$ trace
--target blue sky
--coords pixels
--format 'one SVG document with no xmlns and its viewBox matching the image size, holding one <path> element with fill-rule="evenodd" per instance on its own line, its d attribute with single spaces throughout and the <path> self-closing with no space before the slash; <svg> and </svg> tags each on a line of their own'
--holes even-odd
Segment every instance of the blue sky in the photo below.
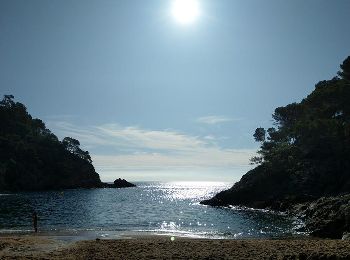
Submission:
<svg viewBox="0 0 350 260">
<path fill-rule="evenodd" d="M 251 137 L 256 127 L 270 127 L 271 115 L 276 107 L 299 101 L 314 89 L 315 82 L 333 77 L 339 69 L 339 65 L 350 53 L 350 1 L 300 0 L 287 1 L 269 0 L 198 0 L 200 14 L 193 23 L 184 25 L 174 19 L 171 8 L 174 0 L 75 1 L 55 0 L 0 0 L 0 94 L 14 94 L 18 101 L 23 102 L 33 116 L 43 119 L 51 130 L 60 137 L 69 136 L 79 139 L 84 149 L 88 149 L 92 155 L 95 167 L 103 180 L 109 181 L 119 177 L 135 180 L 201 180 L 236 181 L 250 168 L 249 159 L 259 146 Z"/>
</svg>

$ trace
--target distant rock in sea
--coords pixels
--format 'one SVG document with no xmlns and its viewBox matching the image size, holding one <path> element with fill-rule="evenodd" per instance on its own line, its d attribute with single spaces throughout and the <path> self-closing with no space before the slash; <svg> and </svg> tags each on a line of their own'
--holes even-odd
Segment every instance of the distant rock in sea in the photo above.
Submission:
<svg viewBox="0 0 350 260">
<path fill-rule="evenodd" d="M 107 188 L 121 188 L 136 187 L 136 185 L 127 181 L 124 179 L 119 178 L 117 179 L 113 182 L 113 184 L 104 183 L 104 187 Z"/>
<path fill-rule="evenodd" d="M 132 187 L 136 187 L 136 185 L 127 181 L 124 179 L 119 178 L 114 181 L 115 188 L 119 188 Z"/>
</svg>

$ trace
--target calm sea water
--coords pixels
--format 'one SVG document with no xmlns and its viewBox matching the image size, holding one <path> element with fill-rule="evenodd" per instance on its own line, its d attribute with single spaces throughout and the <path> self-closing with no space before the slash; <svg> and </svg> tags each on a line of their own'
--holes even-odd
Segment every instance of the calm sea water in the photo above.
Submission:
<svg viewBox="0 0 350 260">
<path fill-rule="evenodd" d="M 30 232 L 32 225 L 32 214 L 33 210 L 37 211 L 39 219 L 38 223 L 40 232 L 97 232 L 104 237 L 121 232 L 126 233 L 138 232 L 175 235 L 181 236 L 212 238 L 242 238 L 281 237 L 297 235 L 296 229 L 301 225 L 296 220 L 283 215 L 271 212 L 250 209 L 230 208 L 216 208 L 200 205 L 199 202 L 212 196 L 219 191 L 229 187 L 230 183 L 196 182 L 171 182 L 167 183 L 153 182 L 140 182 L 136 188 L 116 189 L 103 189 L 73 190 L 4 194 L 0 194 L 0 232 Z"/>
</svg>

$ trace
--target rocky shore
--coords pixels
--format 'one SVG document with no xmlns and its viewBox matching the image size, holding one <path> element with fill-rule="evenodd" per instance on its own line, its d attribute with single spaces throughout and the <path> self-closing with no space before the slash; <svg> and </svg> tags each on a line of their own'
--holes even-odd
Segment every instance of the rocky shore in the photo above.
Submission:
<svg viewBox="0 0 350 260">
<path fill-rule="evenodd" d="M 217 194 L 211 199 L 199 202 L 204 205 L 217 206 L 223 206 L 236 205 L 264 209 L 268 209 L 285 212 L 302 220 L 306 224 L 302 231 L 308 232 L 311 236 L 323 238 L 332 238 L 334 239 L 349 238 L 350 228 L 350 194 L 344 194 L 336 196 L 325 196 L 315 199 L 314 196 L 299 194 L 294 195 L 285 191 L 289 190 L 284 188 L 284 193 L 275 188 L 269 193 L 269 179 L 267 178 L 265 184 L 267 184 L 264 189 L 260 187 L 261 182 L 257 180 L 260 176 L 245 176 L 231 188 L 223 191 Z M 279 186 L 284 187 L 283 182 Z M 298 185 L 293 187 L 297 189 Z"/>
<path fill-rule="evenodd" d="M 308 195 L 313 190 L 304 188 L 307 187 L 300 182 L 287 180 L 283 181 L 277 179 L 273 172 L 267 175 L 262 168 L 257 167 L 243 176 L 241 180 L 232 187 L 217 194 L 209 200 L 200 201 L 201 204 L 213 206 L 223 206 L 236 205 L 262 209 L 269 209 L 277 211 L 285 212 L 302 220 L 305 224 L 304 230 L 314 237 L 340 239 L 347 236 L 350 231 L 350 194 L 344 194 L 333 196 L 316 196 L 319 194 Z M 303 189 L 306 194 L 301 191 Z"/>
<path fill-rule="evenodd" d="M 350 194 L 334 197 L 323 197 L 315 201 L 299 204 L 294 205 L 288 212 L 296 216 L 304 221 L 306 230 L 309 231 L 312 236 L 327 238 L 341 239 L 349 239 L 350 225 Z"/>
</svg>

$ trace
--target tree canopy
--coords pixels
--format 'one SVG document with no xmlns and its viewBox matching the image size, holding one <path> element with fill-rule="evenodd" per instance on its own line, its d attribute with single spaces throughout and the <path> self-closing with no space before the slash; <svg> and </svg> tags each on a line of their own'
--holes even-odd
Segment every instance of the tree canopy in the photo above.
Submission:
<svg viewBox="0 0 350 260">
<path fill-rule="evenodd" d="M 5 95 L 0 102 L 0 120 L 1 124 L 0 133 L 0 190 L 33 190 L 86 187 L 97 187 L 101 185 L 99 176 L 94 169 L 91 158 L 88 152 L 81 149 L 79 141 L 69 137 L 64 138 L 61 142 L 50 130 L 46 128 L 45 123 L 39 119 L 33 119 L 23 104 L 14 101 L 14 95 Z"/>
<path fill-rule="evenodd" d="M 336 77 L 317 83 L 313 92 L 300 102 L 276 108 L 273 114 L 274 126 L 266 130 L 261 127 L 257 128 L 253 136 L 261 145 L 258 155 L 252 158 L 251 162 L 258 165 L 242 177 L 231 189 L 219 193 L 211 199 L 203 202 L 204 204 L 217 205 L 246 205 L 251 207 L 284 209 L 290 204 L 318 198 L 322 196 L 337 195 L 350 192 L 350 77 L 350 56 L 340 65 L 341 69 Z"/>
<path fill-rule="evenodd" d="M 350 191 L 350 105 L 350 88 L 349 84 L 350 66 L 350 57 L 349 57 L 340 65 L 341 69 L 338 73 L 339 77 L 319 82 L 315 87 L 313 92 L 299 103 L 293 103 L 286 106 L 276 108 L 273 116 L 275 128 L 269 128 L 267 131 L 267 139 L 264 138 L 265 129 L 261 128 L 257 128 L 254 135 L 256 140 L 262 142 L 261 148 L 258 152 L 260 156 L 258 160 L 252 157 L 252 161 L 274 170 L 278 169 L 280 173 L 297 175 L 299 174 L 306 180 L 313 175 L 321 180 L 326 179 L 330 182 L 324 182 L 322 187 L 317 187 L 323 191 L 331 193 L 341 190 Z M 335 185 L 329 185 L 331 181 Z"/>
</svg>

